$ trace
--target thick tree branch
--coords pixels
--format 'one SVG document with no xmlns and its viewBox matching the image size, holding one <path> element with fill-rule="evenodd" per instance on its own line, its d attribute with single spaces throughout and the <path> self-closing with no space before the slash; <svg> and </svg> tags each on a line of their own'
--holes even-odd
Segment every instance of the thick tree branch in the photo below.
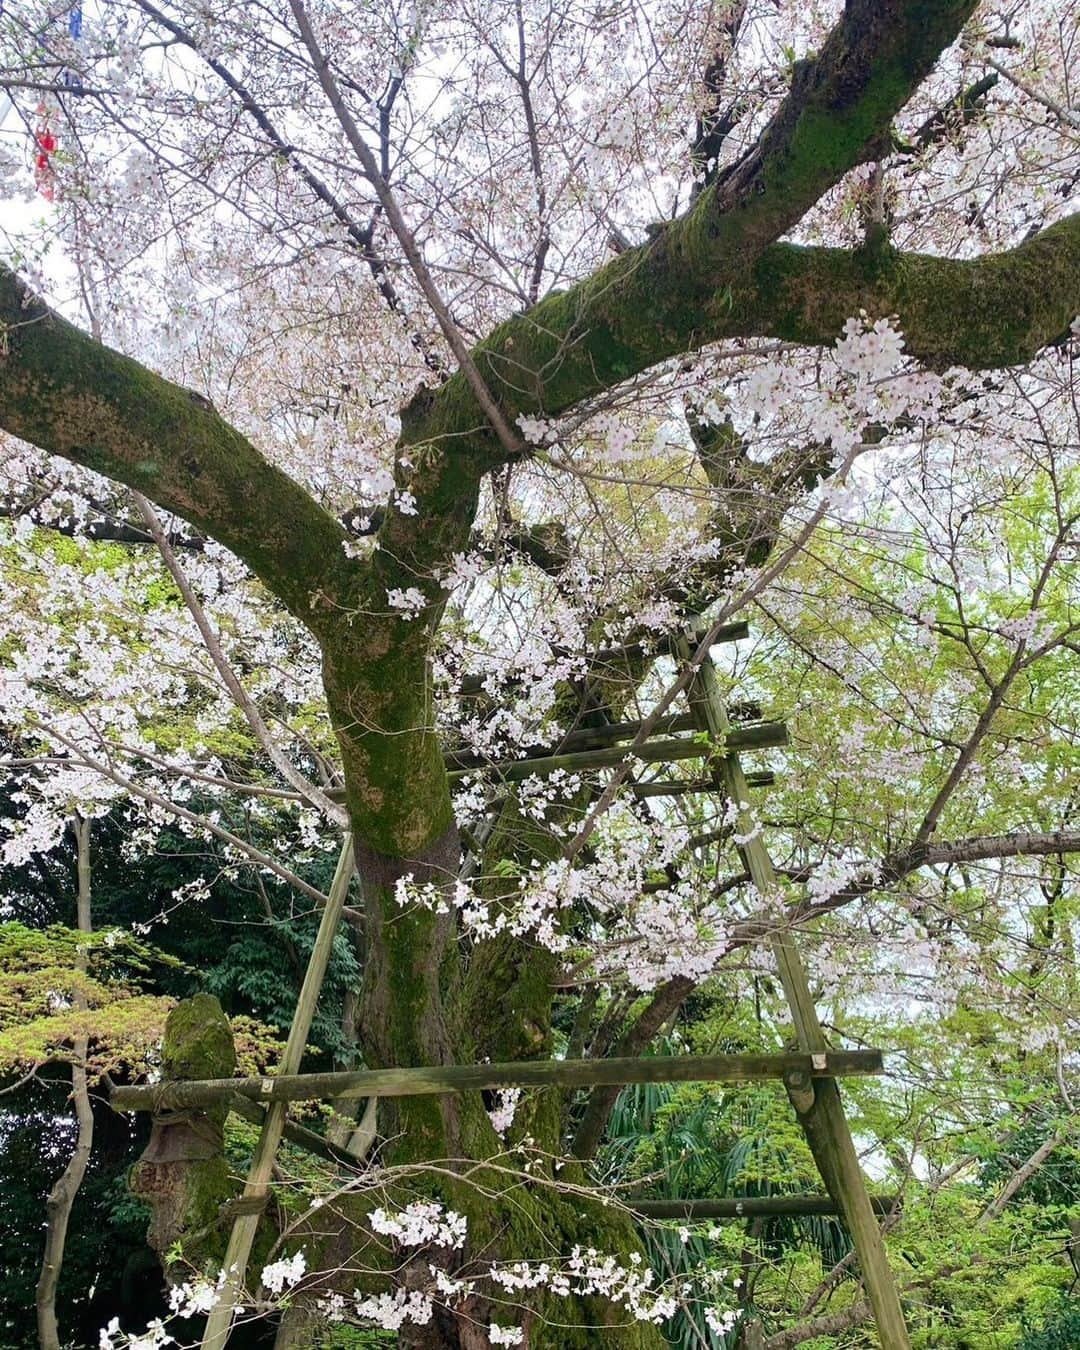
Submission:
<svg viewBox="0 0 1080 1350">
<path fill-rule="evenodd" d="M 125 521 L 108 516 L 81 524 L 65 517 L 52 520 L 40 519 L 31 506 L 24 508 L 9 503 L 0 505 L 0 518 L 14 519 L 25 515 L 35 527 L 66 537 L 127 544 L 154 545 L 154 538 L 146 531 Z M 175 549 L 203 553 L 206 541 L 200 536 L 174 532 L 168 535 L 168 543 Z"/>
<path fill-rule="evenodd" d="M 34 297 L 12 272 L 0 265 L 0 427 L 45 450 L 129 485 L 225 544 L 243 559 L 296 616 L 318 633 L 323 615 L 320 590 L 338 591 L 345 568 L 343 528 L 303 488 L 270 463 L 203 398 L 176 385 L 80 331 Z"/>
<path fill-rule="evenodd" d="M 672 978 L 657 990 L 648 1004 L 619 1042 L 615 1052 L 619 1058 L 641 1055 L 668 1020 L 679 1008 L 698 983 L 689 977 L 680 975 Z M 622 1087 L 608 1086 L 596 1089 L 591 1093 L 571 1146 L 573 1156 L 584 1159 L 592 1156 L 601 1142 L 604 1129 Z"/>
<path fill-rule="evenodd" d="M 889 250 L 875 256 L 863 251 L 777 245 L 768 250 L 752 270 L 747 288 L 735 291 L 723 336 L 772 336 L 810 345 L 832 344 L 846 319 L 864 309 L 872 315 L 897 315 L 908 354 L 934 368 L 961 365 L 978 371 L 1029 362 L 1044 347 L 1064 337 L 1080 302 L 1080 215 L 1073 214 L 1013 249 L 967 261 Z"/>
<path fill-rule="evenodd" d="M 1009 1202 L 1046 1161 L 1067 1136 L 1068 1131 L 1065 1127 L 1053 1133 L 1037 1147 L 1025 1161 L 1014 1171 L 1005 1184 L 983 1211 L 978 1220 L 979 1226 L 985 1226 L 1001 1215 Z"/>
<path fill-rule="evenodd" d="M 790 92 L 753 148 L 717 185 L 717 204 L 723 212 L 735 206 L 733 227 L 739 236 L 737 252 L 750 259 L 794 224 L 853 166 L 879 157 L 880 144 L 892 119 L 931 70 L 940 53 L 955 40 L 978 0 L 929 0 L 928 4 L 901 0 L 848 0 L 842 17 L 815 58 L 796 63 Z M 721 233 L 730 233 L 732 224 L 721 223 Z"/>
<path fill-rule="evenodd" d="M 839 1335 L 867 1320 L 873 1311 L 868 1299 L 860 1299 L 849 1307 L 788 1329 L 770 1337 L 764 1343 L 764 1350 L 792 1350 L 805 1342 L 827 1336 Z"/>
<path fill-rule="evenodd" d="M 890 250 L 837 249 L 773 244 L 727 285 L 728 261 L 700 223 L 705 193 L 696 208 L 651 243 L 626 252 L 568 292 L 550 296 L 531 310 L 500 325 L 474 352 L 477 365 L 507 414 L 553 417 L 671 357 L 732 337 L 770 336 L 813 346 L 833 344 L 847 319 L 864 309 L 872 315 L 896 315 L 910 355 L 932 367 L 996 368 L 1027 362 L 1046 346 L 1064 337 L 1080 303 L 1080 214 L 1065 219 L 1011 250 L 968 261 Z M 503 457 L 463 379 L 455 375 L 438 393 L 422 392 L 405 413 L 403 440 L 418 463 L 408 485 L 420 503 L 424 524 L 440 517 L 442 502 L 474 492 L 473 481 Z M 381 544 L 420 575 L 427 569 L 429 552 L 416 521 L 391 514 L 380 533 Z M 438 547 L 462 548 L 461 530 Z"/>
<path fill-rule="evenodd" d="M 725 141 L 745 112 L 745 105 L 741 99 L 726 101 L 728 68 L 747 10 L 747 0 L 735 0 L 720 21 L 718 37 L 711 56 L 702 75 L 704 105 L 698 113 L 691 152 L 696 181 L 692 193 L 693 199 L 720 176 L 719 159 Z"/>
<path fill-rule="evenodd" d="M 417 519 L 390 512 L 380 532 L 380 547 L 404 570 L 423 577 L 440 558 L 465 545 L 461 529 L 431 528 L 443 516 L 449 498 L 473 503 L 476 477 L 509 455 L 489 429 L 488 401 L 495 403 L 505 424 L 514 425 L 519 414 L 554 416 L 672 356 L 740 332 L 733 320 L 734 292 L 763 254 L 854 166 L 877 155 L 882 134 L 974 9 L 976 0 L 849 0 L 842 18 L 815 59 L 798 65 L 790 92 L 752 150 L 718 182 L 701 193 L 689 213 L 658 230 L 648 244 L 626 252 L 565 293 L 553 296 L 498 327 L 469 354 L 471 368 L 454 376 L 435 395 L 424 391 L 404 413 L 402 442 L 416 465 L 407 485 L 421 507 Z M 857 305 L 842 316 L 824 340 L 832 341 Z M 489 398 L 480 404 L 471 386 L 478 381 Z M 740 316 L 743 327 L 754 312 L 743 305 Z"/>
<path fill-rule="evenodd" d="M 998 75 L 993 72 L 958 92 L 952 99 L 922 123 L 912 138 L 913 149 L 917 152 L 955 135 L 983 112 L 987 96 L 998 82 Z"/>
<path fill-rule="evenodd" d="M 876 868 L 868 865 L 864 874 L 825 899 L 813 902 L 805 900 L 790 911 L 784 922 L 790 925 L 802 925 L 844 906 L 876 890 L 887 888 L 924 866 L 943 866 L 990 861 L 1009 857 L 1040 856 L 1080 853 L 1080 831 L 1055 830 L 1044 832 L 1020 831 L 1010 834 L 970 837 L 915 846 L 889 854 Z M 763 915 L 743 920 L 731 933 L 725 955 L 749 943 L 759 941 L 775 928 L 776 920 Z M 810 869 L 800 880 L 810 879 Z"/>
<path fill-rule="evenodd" d="M 733 336 L 774 336 L 818 346 L 834 341 L 846 319 L 859 311 L 897 315 L 910 355 L 936 366 L 960 364 L 979 369 L 1020 363 L 1063 335 L 1080 305 L 1080 221 L 1077 214 L 1012 250 L 970 261 L 892 252 L 871 259 L 861 251 L 776 245 L 766 250 L 739 289 L 722 293 L 694 278 L 687 260 L 657 255 L 654 243 L 622 255 L 579 286 L 501 325 L 475 352 L 504 409 L 552 415 L 681 351 Z M 14 275 L 0 267 L 0 318 L 7 348 L 0 358 L 0 426 L 40 447 L 125 482 L 227 544 L 252 567 L 296 614 L 319 631 L 319 589 L 338 589 L 330 579 L 341 572 L 345 530 L 298 486 L 272 466 L 204 401 L 88 337 L 31 297 Z M 386 557 L 421 579 L 433 560 L 466 545 L 480 474 L 499 458 L 496 446 L 460 374 L 434 395 L 425 390 L 406 412 L 404 442 L 420 450 L 410 487 L 424 500 L 423 532 L 415 518 L 389 511 L 379 535 Z M 618 297 L 631 282 L 639 307 Z"/>
</svg>

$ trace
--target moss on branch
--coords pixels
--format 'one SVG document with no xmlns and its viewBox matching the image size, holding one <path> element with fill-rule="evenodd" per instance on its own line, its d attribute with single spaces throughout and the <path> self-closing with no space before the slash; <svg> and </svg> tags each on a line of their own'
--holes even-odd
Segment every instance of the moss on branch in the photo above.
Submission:
<svg viewBox="0 0 1080 1350">
<path fill-rule="evenodd" d="M 35 298 L 11 271 L 0 265 L 0 427 L 44 450 L 131 486 L 225 544 L 246 561 L 295 615 L 318 630 L 318 592 L 341 588 L 343 528 L 299 485 L 266 460 L 244 436 L 224 420 L 206 399 L 166 380 L 138 362 L 94 340 Z"/>
<path fill-rule="evenodd" d="M 555 295 L 495 329 L 476 352 L 479 363 L 512 412 L 556 417 L 586 399 L 674 356 L 732 337 L 773 336 L 813 346 L 833 344 L 847 319 L 864 309 L 873 316 L 897 314 L 909 353 L 931 366 L 963 365 L 976 370 L 1022 364 L 1064 334 L 1080 306 L 1080 216 L 1074 214 L 1011 250 L 966 261 L 886 249 L 873 251 L 771 244 L 734 284 L 726 282 L 724 269 L 712 265 L 706 245 L 693 239 L 689 218 L 668 228 L 654 242 L 624 254 L 569 291 Z M 455 414 L 464 413 L 461 377 L 454 377 L 414 435 L 453 445 Z M 502 456 L 493 438 L 477 434 L 475 414 L 469 418 L 469 443 L 486 468 Z"/>
<path fill-rule="evenodd" d="M 577 284 L 498 326 L 471 354 L 511 424 L 519 414 L 555 416 L 675 355 L 739 333 L 746 325 L 747 301 L 740 295 L 749 271 L 769 248 L 852 168 L 877 154 L 891 120 L 929 72 L 939 53 L 955 39 L 977 0 L 851 0 L 817 57 L 797 65 L 790 92 L 754 147 L 682 217 L 660 228 L 647 244 L 624 253 Z M 507 455 L 489 430 L 464 378 L 459 374 L 408 412 L 403 443 L 427 453 L 423 468 L 409 484 L 427 521 L 462 477 L 492 466 Z M 416 525 L 386 522 L 385 536 L 392 557 L 408 555 L 419 531 Z"/>
<path fill-rule="evenodd" d="M 1066 335 L 1070 321 L 1080 309 L 1080 215 L 1069 216 L 1014 249 L 965 261 L 885 249 L 871 257 L 858 250 L 810 248 L 779 244 L 768 249 L 753 268 L 749 284 L 737 292 L 726 326 L 735 334 L 779 337 L 811 346 L 834 342 L 847 318 L 864 309 L 872 316 L 897 315 L 908 353 L 935 369 L 957 364 L 974 370 L 999 368 L 1028 362 L 1043 348 Z"/>
</svg>

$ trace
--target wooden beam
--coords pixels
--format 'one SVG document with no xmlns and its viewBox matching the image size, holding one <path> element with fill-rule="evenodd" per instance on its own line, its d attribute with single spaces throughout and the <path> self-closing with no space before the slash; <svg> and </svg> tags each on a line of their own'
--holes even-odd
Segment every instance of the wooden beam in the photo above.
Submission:
<svg viewBox="0 0 1080 1350">
<path fill-rule="evenodd" d="M 355 1169 L 360 1165 L 355 1157 L 316 1132 L 286 1119 L 283 1128 L 284 1138 L 295 1146 L 336 1166 Z M 241 1094 L 232 1094 L 227 1103 L 230 1111 L 261 1127 L 265 1121 L 267 1110 Z"/>
<path fill-rule="evenodd" d="M 632 740 L 640 733 L 643 723 L 639 721 L 626 721 L 595 727 L 580 728 L 567 734 L 556 746 L 529 749 L 526 754 L 508 763 L 515 765 L 541 762 L 573 754 L 615 747 L 619 742 Z M 734 749 L 758 749 L 787 744 L 788 739 L 786 729 L 782 723 L 763 721 L 732 729 L 727 744 Z M 494 760 L 472 751 L 452 750 L 443 754 L 444 762 L 450 771 L 501 770 L 507 762 Z M 696 729 L 696 718 L 691 712 L 661 718 L 654 729 L 655 735 L 659 737 Z M 648 741 L 640 750 L 655 746 L 679 744 L 669 741 Z M 641 757 L 637 750 L 630 752 Z"/>
<path fill-rule="evenodd" d="M 633 785 L 631 791 L 637 798 L 670 797 L 699 793 L 715 793 L 719 791 L 715 782 L 711 779 L 675 780 L 664 782 L 653 782 Z M 767 771 L 745 775 L 747 787 L 756 788 L 771 786 L 775 781 L 776 775 Z"/>
<path fill-rule="evenodd" d="M 619 765 L 629 758 L 645 763 L 676 762 L 688 759 L 704 759 L 720 747 L 690 738 L 672 738 L 645 742 L 639 746 L 616 746 L 498 762 L 483 762 L 472 768 L 451 769 L 448 776 L 452 783 L 476 772 L 489 773 L 503 781 L 512 782 L 535 776 L 547 776 L 557 771 L 580 772 Z M 759 750 L 788 744 L 787 726 L 777 721 L 731 729 L 724 744 L 730 750 Z"/>
<path fill-rule="evenodd" d="M 598 667 L 619 665 L 631 660 L 639 660 L 651 657 L 655 658 L 668 653 L 676 640 L 664 635 L 658 635 L 655 642 L 648 644 L 636 642 L 589 652 L 577 653 L 568 648 L 554 647 L 553 654 L 557 656 L 581 655 L 588 662 L 588 675 L 598 674 Z M 713 645 L 719 645 L 743 640 L 749 636 L 749 621 L 738 621 L 722 625 L 713 636 Z M 463 676 L 458 692 L 463 696 L 472 696 L 482 692 L 486 675 L 477 673 Z M 699 641 L 709 629 L 707 625 L 695 627 L 695 634 Z"/>
<path fill-rule="evenodd" d="M 458 1065 L 278 1075 L 259 1078 L 172 1082 L 150 1085 L 113 1087 L 109 1102 L 115 1110 L 182 1110 L 230 1100 L 234 1093 L 263 1103 L 321 1099 L 429 1095 L 520 1086 L 572 1088 L 662 1082 L 722 1082 L 780 1080 L 795 1073 L 810 1078 L 877 1075 L 884 1071 L 880 1050 L 838 1052 L 815 1056 L 801 1053 L 768 1055 L 662 1056 L 592 1060 L 549 1060 L 473 1065 Z"/>
<path fill-rule="evenodd" d="M 836 1201 L 827 1195 L 786 1195 L 762 1197 L 740 1197 L 716 1199 L 646 1200 L 627 1200 L 627 1205 L 634 1213 L 648 1218 L 701 1220 L 791 1216 L 838 1215 L 840 1211 Z M 893 1196 L 871 1196 L 871 1206 L 877 1215 L 889 1214 L 899 1207 L 899 1197 Z"/>
<path fill-rule="evenodd" d="M 534 745 L 527 748 L 522 758 L 539 759 L 568 753 L 607 747 L 622 741 L 633 740 L 642 727 L 641 721 L 621 721 L 577 728 L 568 732 L 553 746 Z M 490 766 L 497 761 L 476 752 L 467 750 L 449 750 L 444 753 L 444 762 L 449 770 L 471 769 Z M 659 720 L 654 729 L 656 736 L 666 736 L 695 729 L 692 713 L 669 715 Z"/>
<path fill-rule="evenodd" d="M 598 650 L 588 657 L 591 674 L 598 665 L 611 664 L 650 655 L 657 656 L 676 650 L 681 639 L 677 636 L 659 635 L 655 643 L 648 646 L 639 642 Z M 721 645 L 746 639 L 750 635 L 749 621 L 736 621 L 719 627 L 712 636 L 712 645 Z M 711 628 L 707 623 L 695 623 L 694 628 L 695 636 L 699 642 Z"/>
</svg>

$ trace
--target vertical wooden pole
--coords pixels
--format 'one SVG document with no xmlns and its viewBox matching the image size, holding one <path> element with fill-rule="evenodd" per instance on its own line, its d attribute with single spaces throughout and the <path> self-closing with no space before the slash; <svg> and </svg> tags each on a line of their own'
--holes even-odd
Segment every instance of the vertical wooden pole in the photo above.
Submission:
<svg viewBox="0 0 1080 1350">
<path fill-rule="evenodd" d="M 346 833 L 333 880 L 300 992 L 279 1071 L 285 1074 L 296 1074 L 299 1070 L 354 868 L 354 857 L 351 834 Z M 218 1301 L 209 1315 L 201 1344 L 204 1350 L 222 1350 L 228 1339 L 235 1307 L 241 1302 L 251 1250 L 261 1214 L 257 1209 L 250 1213 L 242 1213 L 234 1221 L 223 1263 L 226 1278 Z M 281 1139 L 288 1108 L 288 1102 L 272 1102 L 267 1110 L 241 1199 L 245 1201 L 266 1201 L 273 1165 Z"/>
<path fill-rule="evenodd" d="M 76 1142 L 69 1162 L 50 1190 L 45 1204 L 46 1226 L 43 1258 L 36 1290 L 35 1301 L 40 1350 L 61 1350 L 56 1312 L 56 1296 L 65 1252 L 68 1227 L 73 1207 L 87 1170 L 93 1145 L 94 1119 L 89 1095 L 86 1062 L 89 1042 L 87 1035 L 79 1033 L 73 1040 L 71 1100 L 74 1106 L 77 1128 Z M 72 824 L 77 850 L 77 926 L 79 933 L 92 933 L 90 849 L 90 820 L 76 812 Z M 74 968 L 85 975 L 88 963 L 85 951 L 77 951 Z M 86 1010 L 87 1002 L 82 994 L 75 992 L 72 1002 L 76 1010 Z"/>
<path fill-rule="evenodd" d="M 835 1080 L 818 1078 L 789 1092 L 825 1185 L 839 1207 L 850 1232 L 874 1315 L 883 1350 L 910 1350 L 910 1340 L 897 1291 Z M 749 791 L 737 752 L 725 753 L 711 771 L 735 807 L 735 832 L 747 841 L 738 847 L 753 884 L 764 899 L 773 900 L 777 893 L 777 878 L 768 849 L 749 808 Z M 801 1051 L 812 1054 L 826 1053 L 827 1044 L 817 1013 L 807 975 L 790 930 L 781 927 L 769 940 L 788 1003 Z M 729 724 L 715 669 L 708 654 L 699 666 L 687 693 L 701 730 L 707 731 L 720 746 L 726 744 Z M 677 653 L 684 662 L 691 658 L 689 643 L 682 638 Z"/>
</svg>

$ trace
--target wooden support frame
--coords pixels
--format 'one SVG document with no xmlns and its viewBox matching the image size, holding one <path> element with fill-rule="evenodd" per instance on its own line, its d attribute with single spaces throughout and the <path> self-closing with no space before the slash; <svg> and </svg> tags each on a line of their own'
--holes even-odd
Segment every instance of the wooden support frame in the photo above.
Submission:
<svg viewBox="0 0 1080 1350">
<path fill-rule="evenodd" d="M 809 1084 L 816 1078 L 876 1075 L 883 1071 L 881 1051 L 863 1050 L 814 1055 L 806 1053 L 697 1056 L 660 1056 L 603 1059 L 522 1061 L 494 1064 L 434 1066 L 300 1074 L 291 1071 L 261 1078 L 179 1081 L 155 1085 L 114 1086 L 109 1101 L 115 1111 L 174 1111 L 231 1103 L 234 1096 L 265 1103 L 340 1098 L 395 1097 L 443 1094 L 521 1086 L 575 1088 L 662 1082 L 733 1082 L 774 1080 Z"/>
<path fill-rule="evenodd" d="M 578 727 L 569 731 L 550 747 L 540 744 L 527 748 L 520 759 L 540 759 L 564 754 L 603 748 L 634 739 L 640 734 L 643 724 L 639 719 Z M 650 735 L 657 737 L 667 737 L 684 732 L 697 730 L 696 721 L 692 713 L 678 713 L 664 716 L 656 722 Z M 444 764 L 450 770 L 484 768 L 498 762 L 474 751 L 450 749 L 444 753 Z M 754 709 L 754 715 L 731 720 L 738 723 L 732 735 L 736 743 L 745 735 L 749 737 L 745 744 L 752 744 L 754 729 L 760 725 L 775 725 L 762 718 L 758 705 L 745 705 Z"/>
<path fill-rule="evenodd" d="M 283 1138 L 293 1145 L 336 1166 L 349 1168 L 358 1166 L 358 1159 L 345 1149 L 336 1145 L 323 1135 L 286 1119 L 283 1128 Z M 261 1128 L 266 1121 L 267 1109 L 258 1105 L 250 1099 L 234 1093 L 227 1103 L 229 1110 Z"/>
<path fill-rule="evenodd" d="M 912 1350 L 896 1286 L 834 1078 L 802 1083 L 790 1075 L 786 1085 L 826 1188 L 839 1207 L 850 1232 L 876 1322 L 882 1350 Z M 748 785 L 737 754 L 728 739 L 730 727 L 712 658 L 707 652 L 696 666 L 687 694 L 700 726 L 729 751 L 710 768 L 718 786 L 723 788 L 736 810 L 736 830 L 747 841 L 739 846 L 740 855 L 756 889 L 766 901 L 776 897 L 778 878 L 770 855 L 748 805 Z M 827 1045 L 804 968 L 790 931 L 778 930 L 768 939 L 791 1012 L 800 1048 L 816 1056 L 826 1052 Z M 694 659 L 688 639 L 678 643 L 678 655 L 685 665 Z"/>
<path fill-rule="evenodd" d="M 179 1111 L 221 1104 L 262 1126 L 244 1191 L 230 1207 L 234 1220 L 222 1268 L 228 1273 L 223 1291 L 205 1326 L 202 1350 L 223 1350 L 243 1288 L 256 1229 L 267 1198 L 273 1162 L 283 1136 L 335 1164 L 348 1166 L 353 1160 L 316 1133 L 286 1121 L 289 1101 L 431 1095 L 519 1086 L 577 1088 L 657 1082 L 782 1080 L 828 1190 L 827 1196 L 784 1196 L 630 1202 L 627 1207 L 643 1218 L 713 1219 L 818 1214 L 842 1214 L 851 1234 L 884 1350 L 910 1350 L 910 1342 L 876 1216 L 896 1209 L 896 1197 L 869 1197 L 836 1085 L 837 1077 L 882 1073 L 879 1050 L 829 1052 L 802 964 L 789 931 L 769 936 L 801 1048 L 797 1053 L 769 1055 L 673 1056 L 600 1060 L 551 1060 L 490 1065 L 457 1065 L 317 1074 L 298 1072 L 354 866 L 351 839 L 346 837 L 278 1074 L 261 1078 L 179 1082 L 113 1088 L 109 1101 L 116 1111 Z M 670 737 L 637 745 L 616 744 L 640 734 L 643 723 L 629 722 L 571 732 L 558 753 L 488 764 L 475 756 L 447 754 L 451 781 L 481 771 L 511 782 L 557 772 L 610 767 L 632 758 L 649 764 L 704 758 L 708 777 L 700 780 L 632 785 L 637 797 L 670 796 L 699 791 L 722 792 L 735 806 L 740 855 L 754 885 L 765 899 L 775 898 L 778 874 L 748 808 L 748 788 L 773 782 L 772 773 L 743 774 L 738 752 L 787 744 L 786 726 L 773 722 L 731 727 L 710 655 L 695 663 L 689 688 L 690 712 L 663 718 L 656 729 Z M 692 662 L 690 638 L 676 638 L 666 645 L 678 662 Z M 718 641 L 748 636 L 748 625 L 732 624 Z M 703 736 L 673 739 L 671 733 L 694 729 Z"/>
<path fill-rule="evenodd" d="M 633 642 L 621 646 L 599 649 L 593 652 L 576 652 L 568 648 L 552 648 L 556 656 L 580 656 L 588 663 L 587 676 L 606 673 L 601 668 L 607 666 L 617 666 L 627 661 L 660 656 L 670 651 L 674 640 L 659 633 L 651 643 Z M 737 621 L 721 626 L 712 632 L 711 642 L 716 645 L 744 640 L 749 636 L 750 629 L 748 621 Z M 483 692 L 486 675 L 477 673 L 464 676 L 458 692 L 468 698 Z M 709 630 L 705 627 L 695 627 L 695 634 L 700 638 Z"/>
<path fill-rule="evenodd" d="M 633 795 L 641 799 L 660 797 L 676 797 L 681 795 L 716 793 L 720 791 L 711 777 L 703 779 L 640 783 L 632 785 L 630 790 Z M 770 770 L 746 775 L 747 788 L 760 788 L 771 786 L 775 781 L 775 774 Z"/>
<path fill-rule="evenodd" d="M 788 1195 L 653 1200 L 647 1199 L 627 1199 L 624 1203 L 634 1214 L 646 1219 L 667 1220 L 684 1219 L 693 1222 L 712 1220 L 733 1220 L 776 1217 L 833 1216 L 840 1214 L 838 1204 L 827 1194 L 792 1194 Z M 348 1168 L 357 1166 L 357 1159 L 315 1132 L 287 1121 L 284 1130 L 284 1137 L 295 1146 L 336 1166 Z M 254 1123 L 262 1124 L 267 1111 L 246 1097 L 235 1094 L 228 1102 L 229 1109 Z M 896 1212 L 902 1206 L 898 1195 L 870 1197 L 874 1214 L 887 1215 Z"/>
<path fill-rule="evenodd" d="M 715 793 L 719 790 L 712 778 L 699 778 L 691 780 L 675 780 L 657 783 L 633 784 L 629 789 L 632 794 L 640 798 L 674 796 L 696 793 Z M 746 773 L 746 782 L 749 788 L 759 788 L 772 785 L 775 781 L 775 774 L 770 771 Z M 330 800 L 341 803 L 345 800 L 344 788 L 328 788 L 326 794 Z M 278 791 L 273 794 L 281 799 L 299 800 L 299 794 L 282 791 Z M 465 773 L 460 771 L 450 775 L 452 782 L 466 777 Z M 514 763 L 528 763 L 528 761 L 514 761 Z M 627 757 L 623 754 L 618 762 Z M 523 773 L 522 777 L 531 776 Z"/>
</svg>

